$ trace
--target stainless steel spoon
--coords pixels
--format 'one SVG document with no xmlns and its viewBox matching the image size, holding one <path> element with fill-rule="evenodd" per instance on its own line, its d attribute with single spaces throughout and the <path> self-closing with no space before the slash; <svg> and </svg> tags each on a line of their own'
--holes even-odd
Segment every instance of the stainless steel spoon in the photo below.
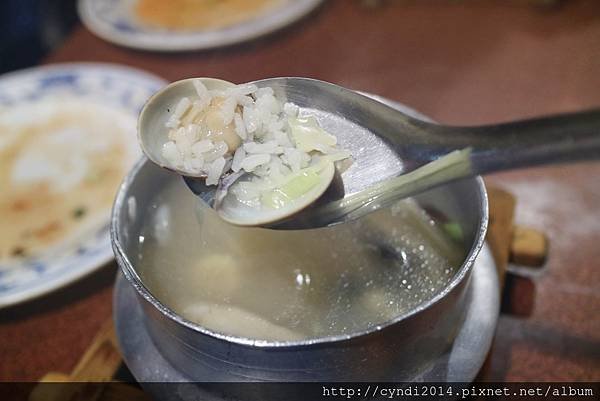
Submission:
<svg viewBox="0 0 600 401">
<path fill-rule="evenodd" d="M 284 221 L 273 222 L 269 227 L 279 229 L 315 228 L 339 223 L 365 215 L 400 199 L 461 178 L 521 167 L 600 158 L 600 109 L 485 126 L 459 127 L 440 125 L 414 118 L 372 98 L 330 83 L 306 78 L 273 78 L 252 82 L 260 87 L 272 87 L 280 98 L 297 104 L 304 113 L 316 116 L 321 126 L 337 137 L 341 147 L 350 150 L 354 159 L 353 165 L 338 178 L 338 185 L 313 206 Z M 215 191 L 205 186 L 201 179 L 184 177 L 190 189 L 206 202 L 213 204 Z M 141 145 L 147 155 L 148 146 Z"/>
</svg>

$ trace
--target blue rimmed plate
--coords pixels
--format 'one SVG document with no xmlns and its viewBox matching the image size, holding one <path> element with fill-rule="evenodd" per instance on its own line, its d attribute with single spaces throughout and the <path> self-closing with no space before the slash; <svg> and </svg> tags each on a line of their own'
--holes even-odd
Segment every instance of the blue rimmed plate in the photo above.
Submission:
<svg viewBox="0 0 600 401">
<path fill-rule="evenodd" d="M 320 4 L 323 0 L 280 0 L 278 4 L 268 8 L 259 14 L 236 23 L 218 28 L 179 30 L 157 28 L 143 23 L 134 10 L 138 0 L 78 0 L 78 11 L 81 19 L 85 26 L 98 36 L 108 41 L 125 46 L 139 49 L 161 51 L 180 51 L 205 49 L 228 45 L 252 39 L 277 30 L 292 23 L 306 15 Z"/>
<path fill-rule="evenodd" d="M 53 65 L 25 70 L 0 76 L 0 243 L 0 308 L 28 300 L 61 287 L 89 273 L 112 259 L 108 225 L 113 196 L 123 175 L 139 156 L 135 127 L 138 113 L 147 99 L 167 82 L 143 71 L 115 65 L 78 63 Z"/>
</svg>

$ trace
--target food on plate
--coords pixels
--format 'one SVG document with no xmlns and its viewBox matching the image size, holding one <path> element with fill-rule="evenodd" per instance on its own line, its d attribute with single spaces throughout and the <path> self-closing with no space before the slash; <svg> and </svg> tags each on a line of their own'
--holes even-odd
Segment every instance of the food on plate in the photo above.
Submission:
<svg viewBox="0 0 600 401">
<path fill-rule="evenodd" d="M 78 234 L 105 224 L 115 193 L 122 178 L 139 152 L 133 141 L 127 139 L 135 130 L 135 119 L 125 112 L 78 99 L 63 99 L 59 102 L 44 100 L 2 108 L 0 112 L 0 194 L 0 220 L 2 224 L 0 235 L 0 261 L 35 256 L 45 248 L 77 238 Z"/>
<path fill-rule="evenodd" d="M 172 0 L 168 1 L 162 0 L 138 0 L 134 7 L 134 13 L 141 23 L 152 27 L 180 31 L 218 29 L 244 22 L 260 16 L 281 4 L 283 0 Z"/>
</svg>

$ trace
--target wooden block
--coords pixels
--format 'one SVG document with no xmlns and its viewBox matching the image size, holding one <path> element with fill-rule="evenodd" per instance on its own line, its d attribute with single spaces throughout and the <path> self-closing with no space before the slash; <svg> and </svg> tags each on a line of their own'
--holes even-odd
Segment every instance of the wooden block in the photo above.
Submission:
<svg viewBox="0 0 600 401">
<path fill-rule="evenodd" d="M 538 267 L 543 265 L 546 259 L 548 250 L 548 242 L 546 236 L 542 233 L 534 229 L 516 226 L 514 230 L 510 248 L 510 261 L 516 264 L 533 267 Z"/>
<path fill-rule="evenodd" d="M 113 377 L 122 362 L 121 356 L 117 346 L 116 336 L 112 319 L 109 319 L 102 327 L 70 375 L 73 381 L 91 382 L 98 381 L 110 381 Z"/>
<path fill-rule="evenodd" d="M 112 383 L 107 383 L 104 391 L 102 395 L 99 399 L 99 401 L 152 401 L 152 398 L 139 388 L 133 386 L 125 383 L 114 382 Z"/>
<path fill-rule="evenodd" d="M 112 382 L 74 382 L 68 375 L 52 372 L 43 377 L 51 379 L 37 385 L 30 394 L 29 401 L 150 401 L 152 400 L 144 391 L 137 387 L 126 383 Z M 64 383 L 59 383 L 55 379 L 66 379 Z"/>
<path fill-rule="evenodd" d="M 50 372 L 46 374 L 40 379 L 40 382 L 69 382 L 71 379 L 69 375 L 59 372 Z"/>
<path fill-rule="evenodd" d="M 71 385 L 67 382 L 71 381 L 70 376 L 59 372 L 50 372 L 44 375 L 40 381 L 41 383 L 35 386 L 29 395 L 28 401 L 57 401 L 70 400 L 78 390 L 77 386 Z"/>
<path fill-rule="evenodd" d="M 487 188 L 489 203 L 489 210 L 490 218 L 487 236 L 487 240 L 494 258 L 500 282 L 502 288 L 504 284 L 504 280 L 509 259 L 511 242 L 512 242 L 514 213 L 516 201 L 513 195 L 506 191 L 492 187 Z"/>
<path fill-rule="evenodd" d="M 106 388 L 99 384 L 87 386 L 88 382 L 102 382 L 111 381 L 122 361 L 118 348 L 112 319 L 105 322 L 70 375 L 56 372 L 50 372 L 43 376 L 38 385 L 30 392 L 29 401 L 61 401 L 100 400 L 106 392 Z"/>
</svg>

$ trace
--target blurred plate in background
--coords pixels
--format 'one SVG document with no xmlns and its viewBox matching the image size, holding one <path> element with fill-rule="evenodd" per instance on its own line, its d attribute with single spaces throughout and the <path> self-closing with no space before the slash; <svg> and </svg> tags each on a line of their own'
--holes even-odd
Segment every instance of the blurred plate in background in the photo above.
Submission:
<svg viewBox="0 0 600 401">
<path fill-rule="evenodd" d="M 233 44 L 255 38 L 289 25 L 312 11 L 323 0 L 168 0 L 78 0 L 78 11 L 83 23 L 94 33 L 105 40 L 125 46 L 146 50 L 169 51 L 198 50 Z"/>
<path fill-rule="evenodd" d="M 137 114 L 147 99 L 165 83 L 162 79 L 139 70 L 107 64 L 61 64 L 30 69 L 0 76 L 0 209 L 0 307 L 22 302 L 63 286 L 101 266 L 112 258 L 108 227 L 110 211 L 117 188 L 129 168 L 140 156 L 136 136 Z"/>
</svg>

